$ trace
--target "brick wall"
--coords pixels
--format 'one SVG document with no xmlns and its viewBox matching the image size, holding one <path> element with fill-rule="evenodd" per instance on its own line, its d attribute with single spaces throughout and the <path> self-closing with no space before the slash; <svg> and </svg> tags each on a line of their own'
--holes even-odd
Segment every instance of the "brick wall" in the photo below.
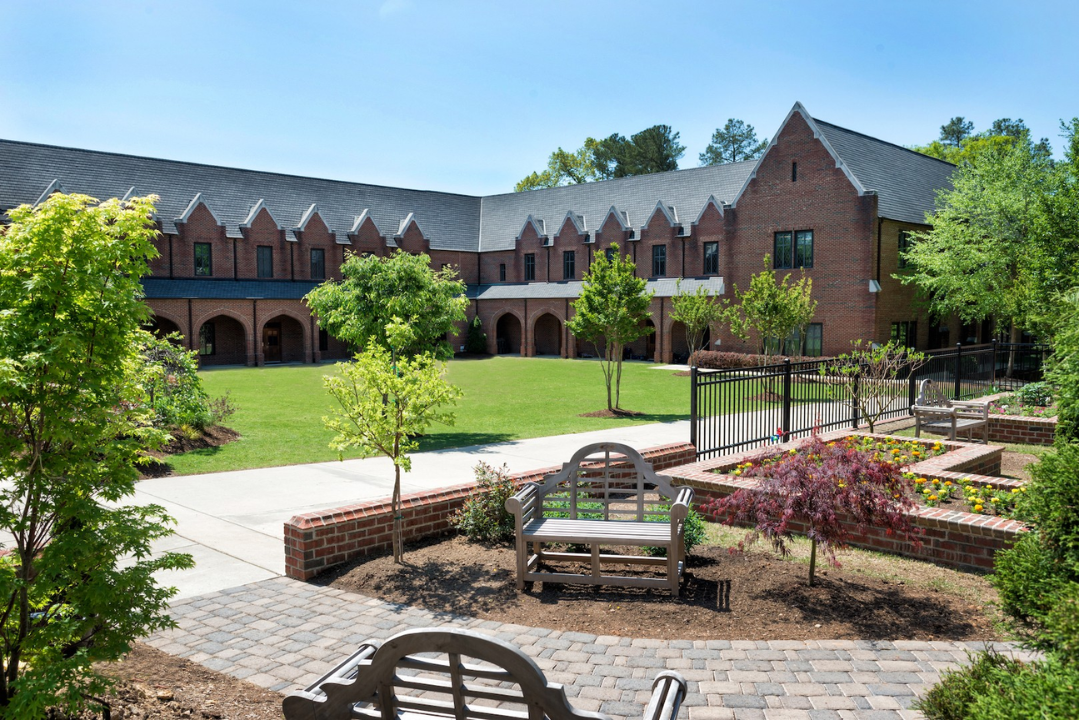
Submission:
<svg viewBox="0 0 1080 720">
<path fill-rule="evenodd" d="M 391 505 L 389 499 L 385 499 L 294 516 L 284 524 L 285 575 L 307 581 L 331 567 L 390 547 L 392 527 Z M 450 519 L 473 490 L 473 486 L 468 484 L 407 495 L 402 497 L 404 540 L 408 542 L 443 533 L 450 529 Z M 697 457 L 692 445 L 680 443 L 654 447 L 641 452 L 657 471 L 687 464 Z M 561 468 L 554 466 L 512 476 L 517 484 L 538 481 Z"/>
<path fill-rule="evenodd" d="M 929 560 L 938 564 L 967 570 L 986 571 L 992 569 L 994 552 L 1011 546 L 1024 527 L 1022 523 L 1007 519 L 940 508 L 919 507 L 912 512 L 914 525 L 923 532 L 921 549 L 872 527 L 859 531 L 854 522 L 844 523 L 854 539 L 851 546 Z M 985 477 L 979 472 L 998 472 L 1002 449 L 967 443 L 943 442 L 950 452 L 908 467 L 923 477 L 956 480 L 968 477 L 983 484 L 991 484 L 1000 489 L 1010 489 L 1019 485 L 1015 481 Z M 696 503 L 726 496 L 738 489 L 753 489 L 758 481 L 719 473 L 761 453 L 759 449 L 675 468 L 669 472 L 674 482 L 694 487 Z M 799 444 L 795 442 L 771 446 L 768 450 L 779 452 Z M 842 431 L 821 435 L 824 440 L 836 439 L 851 433 Z M 792 527 L 797 534 L 807 531 L 805 523 L 794 523 Z"/>
<path fill-rule="evenodd" d="M 1040 418 L 1000 415 L 991 415 L 989 425 L 989 438 L 991 442 L 1045 445 L 1053 444 L 1057 422 L 1056 418 Z"/>
</svg>

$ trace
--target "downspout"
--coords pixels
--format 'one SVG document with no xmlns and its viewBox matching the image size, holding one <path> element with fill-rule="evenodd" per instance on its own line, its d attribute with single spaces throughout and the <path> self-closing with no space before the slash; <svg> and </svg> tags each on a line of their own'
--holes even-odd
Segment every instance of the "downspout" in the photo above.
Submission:
<svg viewBox="0 0 1080 720">
<path fill-rule="evenodd" d="M 878 221 L 877 236 L 877 247 L 876 270 L 876 275 L 875 279 L 880 285 L 881 277 L 881 263 L 882 241 L 882 229 L 884 218 L 879 217 Z"/>
</svg>

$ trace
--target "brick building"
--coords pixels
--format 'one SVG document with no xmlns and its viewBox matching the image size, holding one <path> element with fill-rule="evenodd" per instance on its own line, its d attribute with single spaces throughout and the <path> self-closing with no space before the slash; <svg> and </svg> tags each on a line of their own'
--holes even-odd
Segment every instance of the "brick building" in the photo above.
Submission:
<svg viewBox="0 0 1080 720">
<path fill-rule="evenodd" d="M 480 197 L 333 181 L 0 140 L 0 213 L 21 203 L 35 203 L 56 191 L 84 193 L 100 198 L 158 194 L 159 253 L 143 286 L 160 330 L 180 332 L 205 365 L 311 361 L 347 356 L 344 345 L 320 330 L 301 298 L 324 279 L 340 277 L 340 266 L 348 252 L 384 255 L 399 249 L 430 254 L 433 267 L 454 266 L 468 286 L 469 318 L 480 316 L 491 352 L 572 357 L 594 353 L 565 329 L 584 274 L 597 253 L 617 241 L 655 293 L 651 318 L 656 332 L 630 349 L 634 356 L 667 362 L 687 355 L 686 330 L 669 318 L 676 278 L 690 291 L 700 284 L 730 298 L 732 284 L 746 287 L 768 253 L 777 272 L 804 272 L 812 279 L 819 310 L 804 339 L 808 355 L 846 352 L 852 340 L 902 338 L 921 350 L 974 339 L 990 329 L 933 326 L 914 304 L 914 291 L 893 279 L 907 231 L 923 229 L 937 190 L 947 187 L 954 166 L 813 118 L 797 102 L 759 160 L 519 193 Z M 717 327 L 710 338 L 726 350 L 755 351 L 756 341 L 742 342 Z"/>
</svg>

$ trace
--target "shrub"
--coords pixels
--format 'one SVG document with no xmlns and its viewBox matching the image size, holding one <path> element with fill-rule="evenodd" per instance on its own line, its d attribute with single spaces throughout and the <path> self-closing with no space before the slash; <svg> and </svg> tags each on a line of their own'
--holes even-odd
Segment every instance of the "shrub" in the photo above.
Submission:
<svg viewBox="0 0 1080 720">
<path fill-rule="evenodd" d="M 694 547 L 704 543 L 707 538 L 707 529 L 704 517 L 691 507 L 688 513 L 684 526 L 684 545 L 686 554 L 690 554 Z M 646 546 L 642 549 L 647 555 L 658 557 L 665 557 L 667 553 L 666 548 L 660 547 Z M 660 516 L 649 516 L 648 521 L 666 521 L 667 518 Z"/>
<path fill-rule="evenodd" d="M 503 541 L 512 539 L 515 534 L 515 517 L 505 509 L 505 502 L 518 491 L 515 483 L 509 476 L 506 464 L 497 469 L 481 461 L 475 466 L 476 488 L 452 519 L 452 525 L 473 541 Z"/>
<path fill-rule="evenodd" d="M 186 350 L 180 345 L 181 337 L 177 332 L 161 338 L 146 333 L 141 346 L 143 365 L 141 376 L 143 385 L 148 394 L 148 404 L 154 415 L 154 427 L 169 429 L 189 426 L 201 429 L 211 423 L 211 415 L 208 405 L 208 397 L 198 376 L 198 362 L 194 352 Z"/>
<path fill-rule="evenodd" d="M 834 552 L 845 547 L 850 536 L 844 522 L 854 521 L 859 533 L 872 526 L 883 528 L 888 535 L 898 535 L 919 547 L 918 532 L 907 512 L 917 506 L 909 496 L 911 485 L 902 475 L 899 467 L 888 461 L 875 459 L 870 453 L 835 443 L 826 443 L 815 437 L 798 449 L 792 449 L 769 464 L 747 463 L 741 471 L 743 477 L 761 477 L 758 487 L 740 489 L 726 497 L 712 500 L 702 506 L 704 512 L 713 513 L 725 524 L 749 525 L 753 528 L 739 547 L 764 535 L 782 555 L 789 552 L 786 543 L 801 523 L 805 523 L 811 543 L 809 584 L 814 585 L 817 546 L 821 545 L 830 563 L 838 567 Z"/>
<path fill-rule="evenodd" d="M 763 355 L 720 351 L 710 351 L 702 350 L 696 354 L 696 360 L 699 368 L 711 369 L 754 368 L 764 365 L 767 359 L 769 363 L 781 363 L 785 359 L 789 359 L 794 363 L 798 362 L 821 361 L 827 360 L 830 358 L 813 357 L 772 355 L 767 358 Z"/>
<path fill-rule="evenodd" d="M 990 651 L 975 656 L 971 665 L 961 669 L 944 673 L 941 682 L 929 690 L 924 697 L 916 701 L 914 708 L 924 714 L 928 720 L 1027 720 L 1035 718 L 1072 720 L 1078 716 L 1076 664 L 1051 660 L 1043 662 L 1027 663 Z"/>
<path fill-rule="evenodd" d="M 482 323 L 477 315 L 469 325 L 467 332 L 465 347 L 466 352 L 472 354 L 483 354 L 487 353 L 487 342 L 486 333 L 483 332 Z"/>
<path fill-rule="evenodd" d="M 1052 402 L 1052 388 L 1047 382 L 1036 382 L 1027 384 L 1015 393 L 1017 400 L 1024 405 L 1035 406 L 1049 406 Z"/>
</svg>

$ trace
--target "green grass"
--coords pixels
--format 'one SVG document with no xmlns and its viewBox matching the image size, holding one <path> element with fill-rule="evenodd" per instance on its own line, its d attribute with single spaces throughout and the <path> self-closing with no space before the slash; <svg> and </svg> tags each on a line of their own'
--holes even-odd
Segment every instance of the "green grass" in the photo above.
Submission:
<svg viewBox="0 0 1080 720">
<path fill-rule="evenodd" d="M 645 414 L 631 418 L 580 418 L 580 414 L 606 409 L 606 394 L 600 365 L 597 361 L 502 357 L 450 361 L 447 379 L 462 389 L 464 395 L 456 408 L 456 426 L 433 425 L 421 442 L 420 451 L 457 447 L 689 418 L 690 379 L 645 363 L 625 363 L 620 407 Z M 170 464 L 178 475 L 337 460 L 337 453 L 327 447 L 332 436 L 323 426 L 322 418 L 335 408 L 322 386 L 323 375 L 334 372 L 334 365 L 287 365 L 261 368 L 211 369 L 200 374 L 211 397 L 229 393 L 239 411 L 226 423 L 241 434 L 243 439 L 220 448 L 194 451 L 170 458 Z M 752 399 L 765 390 L 763 382 L 740 383 L 727 403 L 727 411 L 759 409 L 771 404 Z M 793 387 L 796 399 L 818 391 L 797 382 Z M 345 457 L 361 457 L 359 451 Z"/>
</svg>

